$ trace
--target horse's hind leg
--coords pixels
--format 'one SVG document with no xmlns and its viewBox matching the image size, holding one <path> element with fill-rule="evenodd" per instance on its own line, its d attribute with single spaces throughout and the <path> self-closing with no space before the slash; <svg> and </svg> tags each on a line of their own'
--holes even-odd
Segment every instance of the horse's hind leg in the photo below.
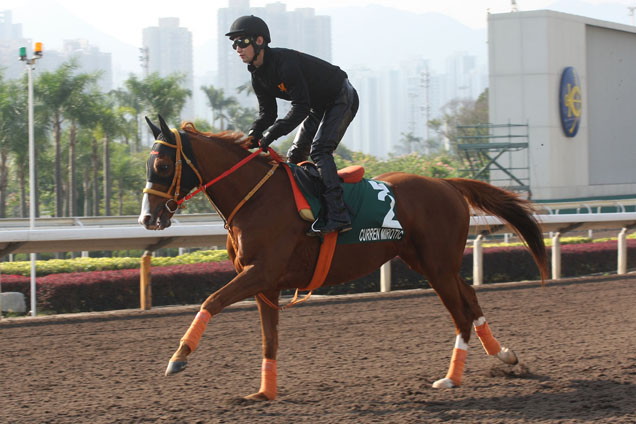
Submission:
<svg viewBox="0 0 636 424">
<path fill-rule="evenodd" d="M 278 347 L 278 330 L 279 310 L 268 305 L 258 296 L 256 298 L 261 321 L 262 338 L 263 348 L 263 356 L 261 376 L 261 385 L 258 392 L 246 397 L 246 399 L 263 401 L 272 400 L 277 396 L 277 383 L 276 358 Z M 263 293 L 274 306 L 278 307 L 278 303 L 280 292 L 278 290 Z"/>
<path fill-rule="evenodd" d="M 455 284 L 443 285 L 435 288 L 442 301 L 452 315 L 457 331 L 456 339 L 449 369 L 445 378 L 438 380 L 432 384 L 434 388 L 452 388 L 460 385 L 463 376 L 463 372 L 467 354 L 468 344 L 471 333 L 471 323 L 487 353 L 497 357 L 504 362 L 510 364 L 517 364 L 517 357 L 511 350 L 501 347 L 499 343 L 493 336 L 478 303 L 474 289 L 468 285 L 457 275 L 454 279 Z"/>
<path fill-rule="evenodd" d="M 459 276 L 461 283 L 461 288 L 465 296 L 472 304 L 476 306 L 475 310 L 477 318 L 474 320 L 473 325 L 476 333 L 481 342 L 484 349 L 488 355 L 495 356 L 500 360 L 506 364 L 515 365 L 518 361 L 516 354 L 511 350 L 500 345 L 498 341 L 493 336 L 485 317 L 479 306 L 475 290 L 470 286 Z"/>
</svg>

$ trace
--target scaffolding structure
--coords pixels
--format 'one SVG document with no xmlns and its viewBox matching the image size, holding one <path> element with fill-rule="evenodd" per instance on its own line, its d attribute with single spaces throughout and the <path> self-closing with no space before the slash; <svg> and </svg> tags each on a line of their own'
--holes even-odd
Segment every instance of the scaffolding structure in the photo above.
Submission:
<svg viewBox="0 0 636 424">
<path fill-rule="evenodd" d="M 489 124 L 465 125 L 457 126 L 458 153 L 464 157 L 467 168 L 462 169 L 464 177 L 488 182 L 494 185 L 524 194 L 527 199 L 531 199 L 529 153 L 528 149 L 529 141 L 529 124 Z"/>
</svg>

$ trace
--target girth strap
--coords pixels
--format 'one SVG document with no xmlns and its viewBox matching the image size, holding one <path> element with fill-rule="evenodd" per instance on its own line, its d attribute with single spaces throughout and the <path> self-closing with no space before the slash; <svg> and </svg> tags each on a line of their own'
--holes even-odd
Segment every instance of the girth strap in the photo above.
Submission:
<svg viewBox="0 0 636 424">
<path fill-rule="evenodd" d="M 321 287 L 325 280 L 330 268 L 334 253 L 338 236 L 338 232 L 332 232 L 325 235 L 321 246 L 313 276 L 308 286 L 304 288 L 297 288 L 295 294 L 290 303 L 281 307 L 274 304 L 262 293 L 258 293 L 258 297 L 269 306 L 280 311 L 291 307 L 299 303 L 301 303 L 309 299 L 314 290 Z M 301 291 L 309 290 L 309 293 L 302 298 L 298 299 L 300 289 Z"/>
</svg>

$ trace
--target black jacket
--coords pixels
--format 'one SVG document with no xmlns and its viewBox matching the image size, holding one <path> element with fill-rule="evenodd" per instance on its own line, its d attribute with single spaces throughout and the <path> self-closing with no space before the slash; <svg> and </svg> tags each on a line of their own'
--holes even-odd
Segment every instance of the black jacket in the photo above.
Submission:
<svg viewBox="0 0 636 424">
<path fill-rule="evenodd" d="M 252 84 L 259 103 L 259 115 L 250 129 L 261 133 L 270 127 L 270 137 L 274 140 L 292 131 L 309 115 L 310 109 L 320 109 L 325 107 L 335 100 L 342 87 L 343 82 L 347 77 L 346 73 L 338 67 L 316 57 L 293 50 L 282 48 L 271 48 L 267 47 L 264 51 L 264 61 L 262 66 L 256 69 L 253 65 L 247 66 L 252 75 Z M 291 101 L 292 107 L 288 114 L 283 118 L 277 120 L 277 109 L 276 98 Z"/>
</svg>

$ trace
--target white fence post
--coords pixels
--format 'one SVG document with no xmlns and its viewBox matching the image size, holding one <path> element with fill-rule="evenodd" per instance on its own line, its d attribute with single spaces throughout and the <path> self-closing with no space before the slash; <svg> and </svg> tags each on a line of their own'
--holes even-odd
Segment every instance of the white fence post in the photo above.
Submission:
<svg viewBox="0 0 636 424">
<path fill-rule="evenodd" d="M 560 232 L 556 232 L 552 238 L 552 279 L 556 280 L 560 279 L 561 275 L 561 255 L 560 236 L 561 236 Z"/>
<path fill-rule="evenodd" d="M 618 261 L 617 274 L 621 275 L 627 273 L 627 247 L 626 238 L 627 228 L 622 228 L 622 229 L 618 236 L 618 249 L 617 247 Z"/>
<path fill-rule="evenodd" d="M 481 285 L 483 282 L 483 255 L 482 238 L 481 234 L 476 237 L 473 243 L 473 285 Z"/>
<path fill-rule="evenodd" d="M 383 264 L 380 269 L 380 284 L 381 292 L 387 292 L 391 291 L 391 260 Z"/>
</svg>

